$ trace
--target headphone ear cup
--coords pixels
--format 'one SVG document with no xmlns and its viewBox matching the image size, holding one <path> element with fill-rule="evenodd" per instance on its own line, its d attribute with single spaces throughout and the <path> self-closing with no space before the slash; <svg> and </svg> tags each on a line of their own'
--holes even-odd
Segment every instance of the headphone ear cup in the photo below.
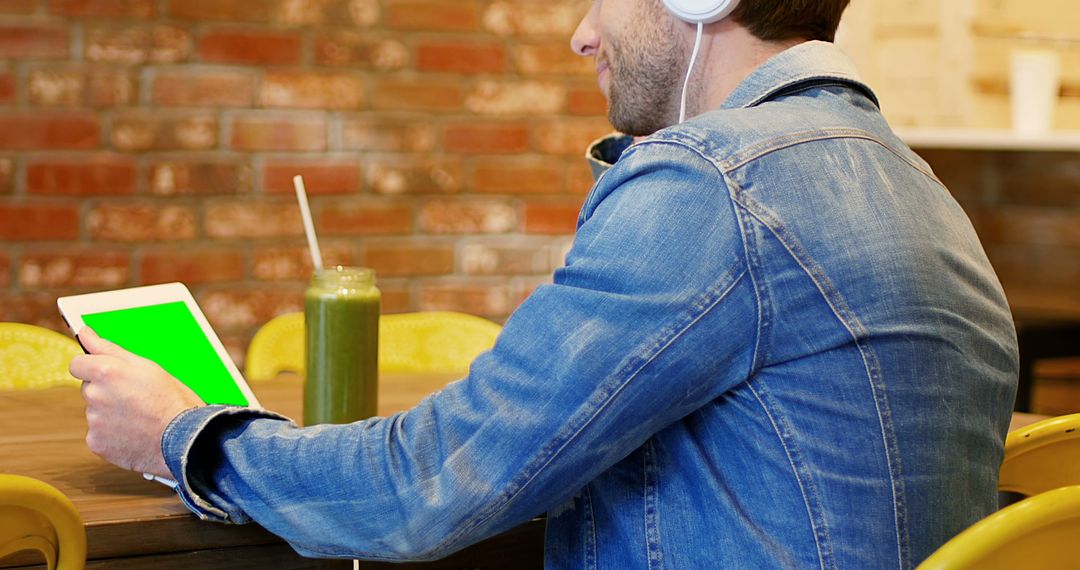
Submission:
<svg viewBox="0 0 1080 570">
<path fill-rule="evenodd" d="M 708 24 L 721 20 L 732 12 L 738 4 L 740 0 L 662 0 L 667 9 L 680 19 L 687 22 Z"/>
</svg>

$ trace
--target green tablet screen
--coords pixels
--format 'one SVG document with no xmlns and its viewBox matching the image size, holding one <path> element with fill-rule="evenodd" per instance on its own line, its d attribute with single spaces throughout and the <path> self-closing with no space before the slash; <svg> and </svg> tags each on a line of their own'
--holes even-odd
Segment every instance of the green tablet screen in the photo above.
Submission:
<svg viewBox="0 0 1080 570">
<path fill-rule="evenodd" d="M 209 340 L 184 302 L 183 301 L 83 315 L 83 321 L 103 338 L 107 339 L 138 355 L 153 361 L 189 387 L 207 403 L 247 406 L 249 402 L 241 391 Z"/>
</svg>

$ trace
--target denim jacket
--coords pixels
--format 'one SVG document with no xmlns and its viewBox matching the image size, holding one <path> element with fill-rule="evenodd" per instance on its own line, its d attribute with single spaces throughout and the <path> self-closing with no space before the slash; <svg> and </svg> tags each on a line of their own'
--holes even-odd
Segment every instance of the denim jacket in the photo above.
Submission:
<svg viewBox="0 0 1080 570">
<path fill-rule="evenodd" d="M 911 568 L 950 537 L 995 509 L 995 486 L 1017 378 L 1015 332 L 1002 289 L 965 214 L 927 166 L 893 134 L 847 58 L 831 44 L 810 41 L 779 54 L 751 74 L 720 108 L 631 145 L 607 140 L 622 156 L 599 179 L 582 207 L 574 243 L 552 284 L 541 286 L 511 316 L 492 350 L 477 358 L 467 376 L 402 413 L 346 425 L 302 428 L 269 412 L 214 406 L 187 411 L 170 423 L 162 448 L 186 504 L 203 518 L 241 523 L 254 519 L 307 556 L 396 560 L 437 558 L 547 512 L 547 568 Z"/>
</svg>

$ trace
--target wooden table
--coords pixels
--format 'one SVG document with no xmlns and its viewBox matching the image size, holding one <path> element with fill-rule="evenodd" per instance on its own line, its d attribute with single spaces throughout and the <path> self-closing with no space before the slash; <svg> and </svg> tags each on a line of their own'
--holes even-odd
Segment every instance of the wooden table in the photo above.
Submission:
<svg viewBox="0 0 1080 570">
<path fill-rule="evenodd" d="M 238 526 L 202 522 L 188 512 L 173 492 L 162 485 L 145 481 L 141 475 L 114 467 L 91 454 L 84 443 L 86 429 L 83 403 L 77 388 L 56 388 L 37 391 L 0 392 L 0 473 L 28 475 L 54 485 L 74 502 L 85 522 L 88 542 L 88 569 L 273 568 L 352 568 L 351 562 L 307 559 L 297 556 L 287 544 L 255 524 Z M 418 564 L 361 563 L 362 568 L 383 569 L 502 568 L 542 568 L 543 520 L 535 520 L 437 562 Z M 385 415 L 408 408 L 454 379 L 445 375 L 396 375 L 385 375 L 380 384 L 380 414 Z M 301 380 L 288 376 L 252 386 L 263 406 L 293 418 L 301 417 Z M 28 551 L 1 560 L 0 568 L 34 565 L 42 560 Z"/>
</svg>

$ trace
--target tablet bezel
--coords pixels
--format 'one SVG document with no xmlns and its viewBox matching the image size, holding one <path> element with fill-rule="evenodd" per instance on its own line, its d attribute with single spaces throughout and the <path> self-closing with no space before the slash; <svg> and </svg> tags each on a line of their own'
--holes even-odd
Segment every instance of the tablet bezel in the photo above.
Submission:
<svg viewBox="0 0 1080 570">
<path fill-rule="evenodd" d="M 193 296 L 184 284 L 177 282 L 62 297 L 57 300 L 57 306 L 72 332 L 76 337 L 85 325 L 83 315 L 178 302 L 183 302 L 190 312 L 238 387 L 248 401 L 249 407 L 263 408 L 196 302 Z"/>
</svg>

